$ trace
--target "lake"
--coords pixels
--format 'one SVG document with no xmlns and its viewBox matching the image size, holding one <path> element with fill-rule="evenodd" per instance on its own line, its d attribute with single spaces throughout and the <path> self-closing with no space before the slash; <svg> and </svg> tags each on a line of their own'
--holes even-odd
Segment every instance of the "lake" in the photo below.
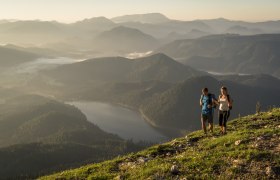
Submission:
<svg viewBox="0 0 280 180">
<path fill-rule="evenodd" d="M 80 101 L 76 102 L 68 102 L 68 104 L 74 105 L 82 111 L 86 116 L 88 120 L 99 127 L 103 130 L 110 133 L 119 135 L 122 139 L 131 139 L 135 142 L 141 141 L 146 141 L 155 143 L 167 141 L 168 138 L 149 125 L 142 117 L 139 113 L 124 107 L 119 106 L 101 102 L 83 102 Z"/>
</svg>

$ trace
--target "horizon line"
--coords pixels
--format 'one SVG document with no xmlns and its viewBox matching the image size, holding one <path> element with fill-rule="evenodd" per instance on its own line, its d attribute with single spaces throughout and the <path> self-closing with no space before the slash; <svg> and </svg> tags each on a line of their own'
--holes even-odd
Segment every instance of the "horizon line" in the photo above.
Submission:
<svg viewBox="0 0 280 180">
<path fill-rule="evenodd" d="M 208 18 L 189 19 L 176 19 L 170 18 L 164 14 L 162 13 L 156 12 L 153 12 L 149 13 L 144 13 L 126 14 L 120 15 L 112 17 L 100 16 L 95 16 L 82 18 L 78 20 L 68 21 L 63 21 L 56 19 L 39 19 L 41 18 L 35 19 L 24 19 L 6 18 L 1 18 L 0 21 L 16 22 L 19 21 L 30 21 L 49 22 L 56 22 L 64 24 L 70 24 L 78 22 L 89 19 L 98 18 L 102 17 L 107 19 L 113 21 L 112 19 L 118 17 L 134 15 L 139 15 L 156 14 L 160 14 L 164 16 L 170 20 L 181 21 L 189 22 L 194 21 L 200 21 L 213 20 L 217 20 L 221 19 L 231 21 L 238 21 L 252 23 L 269 22 L 273 22 L 280 21 L 280 19 L 276 19 L 258 20 L 245 20 L 226 18 L 224 17 Z"/>
</svg>

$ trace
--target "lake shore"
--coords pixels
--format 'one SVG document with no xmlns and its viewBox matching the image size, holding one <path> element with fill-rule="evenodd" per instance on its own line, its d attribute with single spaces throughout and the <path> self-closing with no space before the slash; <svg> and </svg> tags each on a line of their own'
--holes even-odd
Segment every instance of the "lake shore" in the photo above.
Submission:
<svg viewBox="0 0 280 180">
<path fill-rule="evenodd" d="M 116 134 L 123 138 L 128 139 L 136 139 L 144 141 L 163 142 L 167 141 L 169 138 L 165 136 L 159 128 L 150 123 L 146 116 L 139 110 L 131 106 L 120 103 L 110 103 L 102 101 L 69 101 L 64 103 L 76 106 L 79 109 L 87 116 L 88 121 L 92 122 L 98 126 L 102 129 L 110 133 Z"/>
</svg>

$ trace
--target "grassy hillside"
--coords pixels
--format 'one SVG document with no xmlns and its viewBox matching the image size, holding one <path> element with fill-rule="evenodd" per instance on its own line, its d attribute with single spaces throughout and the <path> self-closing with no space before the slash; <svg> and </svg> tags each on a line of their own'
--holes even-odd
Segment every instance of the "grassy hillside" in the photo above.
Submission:
<svg viewBox="0 0 280 180">
<path fill-rule="evenodd" d="M 269 178 L 276 179 L 280 178 L 280 117 L 280 108 L 275 108 L 268 112 L 262 112 L 257 115 L 251 115 L 232 120 L 228 125 L 228 134 L 223 136 L 218 134 L 219 128 L 215 126 L 215 131 L 213 135 L 205 136 L 202 131 L 197 131 L 189 134 L 184 138 L 179 138 L 164 144 L 154 146 L 143 151 L 100 163 L 87 165 L 80 168 L 66 171 L 40 178 L 44 180 L 53 179 L 121 179 L 216 179 L 267 179 Z"/>
</svg>

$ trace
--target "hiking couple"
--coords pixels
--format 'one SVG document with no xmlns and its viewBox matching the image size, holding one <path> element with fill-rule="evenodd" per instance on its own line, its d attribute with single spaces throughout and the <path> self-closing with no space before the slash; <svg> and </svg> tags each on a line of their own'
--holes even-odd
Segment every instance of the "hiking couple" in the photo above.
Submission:
<svg viewBox="0 0 280 180">
<path fill-rule="evenodd" d="M 221 93 L 218 98 L 218 100 L 216 99 L 214 94 L 209 93 L 207 88 L 203 88 L 202 90 L 202 94 L 200 100 L 201 113 L 201 117 L 202 129 L 203 129 L 205 134 L 207 135 L 207 131 L 206 122 L 208 121 L 209 126 L 209 130 L 212 134 L 213 132 L 213 121 L 214 111 L 217 105 L 219 107 L 218 112 L 219 125 L 221 128 L 220 133 L 224 135 L 224 134 L 228 133 L 226 131 L 226 127 L 227 121 L 230 115 L 230 111 L 232 108 L 232 102 L 233 102 L 228 93 L 228 91 L 226 87 L 221 87 Z"/>
</svg>

